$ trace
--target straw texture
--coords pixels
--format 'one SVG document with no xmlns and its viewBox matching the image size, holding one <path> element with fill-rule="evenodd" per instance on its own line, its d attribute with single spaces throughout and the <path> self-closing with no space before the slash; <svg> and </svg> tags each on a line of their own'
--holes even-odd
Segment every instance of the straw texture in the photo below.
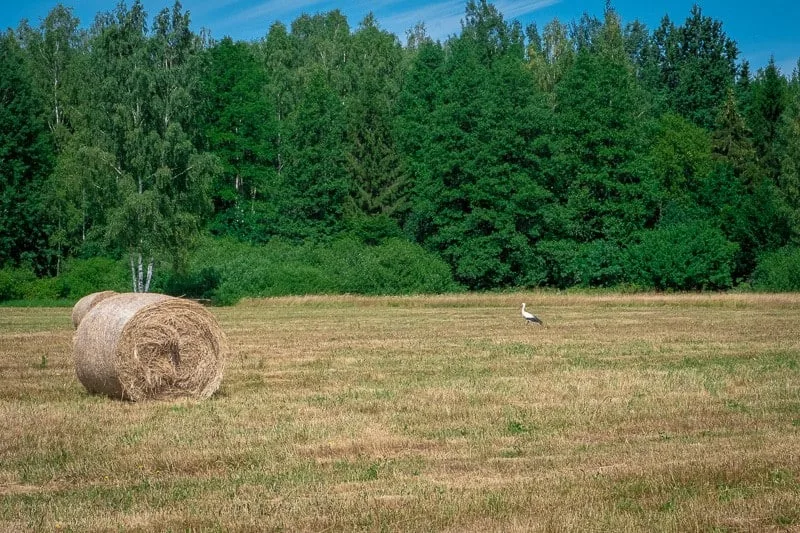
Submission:
<svg viewBox="0 0 800 533">
<path fill-rule="evenodd" d="M 212 395 L 221 383 L 227 347 L 225 335 L 212 315 L 202 306 L 193 301 L 152 293 L 126 293 L 108 297 L 97 304 L 83 317 L 74 336 L 74 358 L 78 379 L 91 392 L 102 393 L 112 397 L 138 401 L 153 399 L 189 398 L 204 399 Z"/>
<path fill-rule="evenodd" d="M 73 325 L 76 329 L 83 318 L 96 304 L 105 299 L 118 293 L 114 291 L 103 291 L 89 294 L 85 296 L 78 301 L 73 308 L 72 314 L 71 316 Z"/>
</svg>

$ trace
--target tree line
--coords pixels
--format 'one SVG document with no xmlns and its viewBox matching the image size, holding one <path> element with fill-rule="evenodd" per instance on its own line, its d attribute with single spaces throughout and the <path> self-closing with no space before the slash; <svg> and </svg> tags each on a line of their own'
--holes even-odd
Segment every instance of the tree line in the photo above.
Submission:
<svg viewBox="0 0 800 533">
<path fill-rule="evenodd" d="M 275 21 L 256 42 L 217 40 L 190 29 L 190 16 L 178 2 L 149 19 L 139 0 L 98 15 L 88 29 L 60 3 L 34 28 L 25 21 L 0 36 L 0 268 L 28 268 L 40 276 L 59 276 L 71 259 L 97 257 L 124 259 L 136 290 L 148 290 L 154 268 L 187 273 L 198 238 L 210 235 L 253 245 L 324 246 L 346 237 L 367 248 L 399 239 L 447 263 L 454 282 L 469 289 L 632 285 L 660 289 L 727 289 L 760 278 L 784 280 L 795 275 L 800 223 L 800 73 L 782 74 L 773 60 L 753 73 L 720 23 L 695 6 L 682 23 L 665 18 L 653 30 L 638 21 L 624 23 L 609 2 L 603 16 L 522 28 L 484 0 L 468 0 L 460 33 L 442 41 L 429 38 L 423 23 L 407 31 L 403 42 L 370 14 L 353 28 L 339 10 L 299 17 L 288 26 Z"/>
</svg>

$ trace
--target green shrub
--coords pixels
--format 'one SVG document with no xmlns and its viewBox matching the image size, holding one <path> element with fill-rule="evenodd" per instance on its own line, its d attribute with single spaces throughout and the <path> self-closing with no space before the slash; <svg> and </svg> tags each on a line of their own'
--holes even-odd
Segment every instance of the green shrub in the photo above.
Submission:
<svg viewBox="0 0 800 533">
<path fill-rule="evenodd" d="M 624 253 L 620 246 L 611 241 L 601 240 L 590 243 L 579 243 L 572 241 L 563 240 L 561 241 L 544 241 L 537 246 L 537 252 L 544 262 L 547 282 L 560 288 L 577 287 L 607 287 L 616 286 L 624 280 Z"/>
<path fill-rule="evenodd" d="M 18 300 L 39 301 L 52 301 L 65 298 L 65 290 L 60 278 L 37 278 L 31 269 L 21 268 L 5 268 L 0 271 L 0 301 Z"/>
<path fill-rule="evenodd" d="M 773 252 L 763 254 L 759 258 L 753 276 L 752 285 L 754 289 L 773 292 L 785 292 L 800 291 L 800 248 L 789 246 Z"/>
<path fill-rule="evenodd" d="M 6 267 L 0 270 L 0 301 L 15 300 L 24 299 L 30 285 L 36 283 L 37 279 L 32 270 L 28 269 Z"/>
<path fill-rule="evenodd" d="M 175 296 L 179 296 L 196 299 L 216 301 L 216 293 L 221 281 L 221 275 L 217 269 L 211 267 L 207 267 L 199 270 L 190 272 L 185 274 L 173 273 L 168 274 L 163 283 L 158 286 L 159 292 Z"/>
<path fill-rule="evenodd" d="M 544 273 L 544 279 L 546 284 L 561 288 L 572 287 L 578 283 L 579 276 L 574 267 L 576 257 L 578 256 L 580 244 L 574 241 L 564 240 L 557 241 L 540 241 L 536 247 L 537 255 L 540 259 Z"/>
<path fill-rule="evenodd" d="M 212 299 L 219 303 L 231 303 L 243 297 L 266 297 L 299 294 L 391 294 L 440 293 L 459 289 L 452 279 L 449 267 L 440 259 L 417 245 L 398 238 L 388 238 L 380 245 L 370 246 L 354 238 L 346 238 L 323 244 L 306 244 L 298 245 L 276 240 L 257 246 L 226 239 L 206 238 L 191 258 L 191 272 L 200 272 L 204 269 L 213 269 L 219 276 L 219 285 L 214 289 Z"/>
<path fill-rule="evenodd" d="M 122 292 L 130 290 L 130 272 L 124 262 L 104 257 L 94 257 L 86 259 L 71 259 L 66 263 L 64 271 L 58 279 L 62 286 L 61 290 L 63 298 L 78 299 L 90 293 L 108 290 Z"/>
<path fill-rule="evenodd" d="M 627 250 L 627 280 L 637 285 L 664 290 L 670 289 L 681 290 L 724 289 L 730 288 L 733 283 L 732 274 L 734 266 L 734 256 L 738 248 L 736 244 L 728 241 L 722 231 L 703 222 L 682 223 L 639 233 Z"/>
<path fill-rule="evenodd" d="M 63 273 L 57 277 L 37 278 L 31 269 L 19 268 L 5 268 L 0 271 L 0 301 L 17 300 L 40 301 L 50 301 L 63 299 L 76 300 L 90 293 L 105 290 L 128 291 L 128 274 L 123 263 L 103 257 L 96 257 L 87 259 L 73 259 L 67 262 Z"/>
<path fill-rule="evenodd" d="M 387 215 L 376 215 L 372 216 L 359 216 L 348 218 L 346 221 L 347 230 L 350 235 L 360 242 L 370 245 L 377 245 L 383 243 L 392 238 L 401 238 L 403 234 L 401 229 L 397 223 Z"/>
<path fill-rule="evenodd" d="M 309 251 L 315 265 L 324 270 L 331 282 L 335 292 L 361 294 L 394 294 L 439 293 L 456 290 L 449 267 L 438 257 L 423 250 L 420 246 L 399 238 L 389 238 L 382 245 L 374 246 L 365 245 L 353 239 L 345 239 L 334 242 L 327 246 L 320 246 Z"/>
<path fill-rule="evenodd" d="M 253 245 L 237 242 L 231 239 L 207 239 L 195 254 L 192 260 L 192 269 L 214 268 L 220 273 L 220 284 L 216 294 L 219 299 L 227 301 L 235 301 L 243 297 L 266 297 L 290 294 L 330 293 L 336 292 L 325 271 L 301 256 L 310 245 L 292 245 L 282 241 L 272 241 L 263 245 Z"/>
<path fill-rule="evenodd" d="M 21 288 L 22 292 L 20 299 L 34 301 L 43 301 L 56 300 L 65 298 L 65 289 L 59 278 L 37 278 L 27 283 L 24 283 Z"/>
<path fill-rule="evenodd" d="M 459 291 L 460 288 L 453 279 L 450 267 L 438 256 L 425 250 L 420 246 L 400 238 L 388 239 L 382 246 L 374 248 L 378 261 L 386 275 L 384 279 L 386 284 L 381 292 L 391 294 L 433 294 Z"/>
</svg>

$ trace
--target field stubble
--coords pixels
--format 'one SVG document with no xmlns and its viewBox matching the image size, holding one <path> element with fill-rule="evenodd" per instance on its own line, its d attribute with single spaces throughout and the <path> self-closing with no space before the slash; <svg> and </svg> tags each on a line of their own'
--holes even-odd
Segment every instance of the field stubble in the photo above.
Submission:
<svg viewBox="0 0 800 533">
<path fill-rule="evenodd" d="M 800 295 L 582 295 L 521 292 L 516 294 L 373 298 L 351 297 L 301 297 L 246 301 L 234 307 L 213 309 L 228 337 L 232 352 L 220 392 L 210 400 L 131 404 L 87 394 L 75 377 L 72 363 L 70 309 L 0 308 L 0 422 L 0 530 L 44 530 L 433 531 L 799 531 L 800 519 Z M 522 300 L 545 321 L 545 328 L 526 324 L 517 309 Z"/>
</svg>

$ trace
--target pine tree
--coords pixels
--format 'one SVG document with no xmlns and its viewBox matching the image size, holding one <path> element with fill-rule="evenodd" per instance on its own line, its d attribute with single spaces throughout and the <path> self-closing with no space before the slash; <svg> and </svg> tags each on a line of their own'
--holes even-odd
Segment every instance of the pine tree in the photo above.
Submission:
<svg viewBox="0 0 800 533">
<path fill-rule="evenodd" d="M 658 219 L 659 224 L 688 221 L 695 218 L 707 219 L 707 215 L 698 205 L 698 196 L 713 168 L 712 141 L 708 131 L 673 113 L 666 113 L 660 117 L 658 127 L 655 133 L 650 156 L 653 170 L 658 181 L 659 208 Z"/>
<path fill-rule="evenodd" d="M 610 10 L 596 44 L 597 53 L 580 52 L 572 69 L 557 88 L 557 117 L 559 126 L 556 132 L 557 151 L 554 157 L 554 180 L 552 188 L 561 198 L 558 235 L 586 243 L 596 239 L 621 239 L 645 225 L 652 214 L 649 204 L 650 173 L 641 156 L 648 148 L 646 144 L 647 107 L 644 95 L 633 74 L 633 67 L 624 50 L 618 15 Z"/>
<path fill-rule="evenodd" d="M 442 104 L 445 82 L 445 54 L 441 44 L 429 40 L 421 43 L 408 66 L 396 104 L 393 125 L 393 135 L 396 140 L 400 157 L 400 167 L 404 180 L 410 184 L 412 188 L 419 188 L 421 182 L 429 179 L 435 161 L 441 155 L 437 143 L 433 143 L 431 119 Z M 426 196 L 412 191 L 413 205 L 404 225 L 407 232 L 418 242 L 424 241 L 432 230 L 430 226 L 434 215 L 435 207 Z"/>
</svg>

